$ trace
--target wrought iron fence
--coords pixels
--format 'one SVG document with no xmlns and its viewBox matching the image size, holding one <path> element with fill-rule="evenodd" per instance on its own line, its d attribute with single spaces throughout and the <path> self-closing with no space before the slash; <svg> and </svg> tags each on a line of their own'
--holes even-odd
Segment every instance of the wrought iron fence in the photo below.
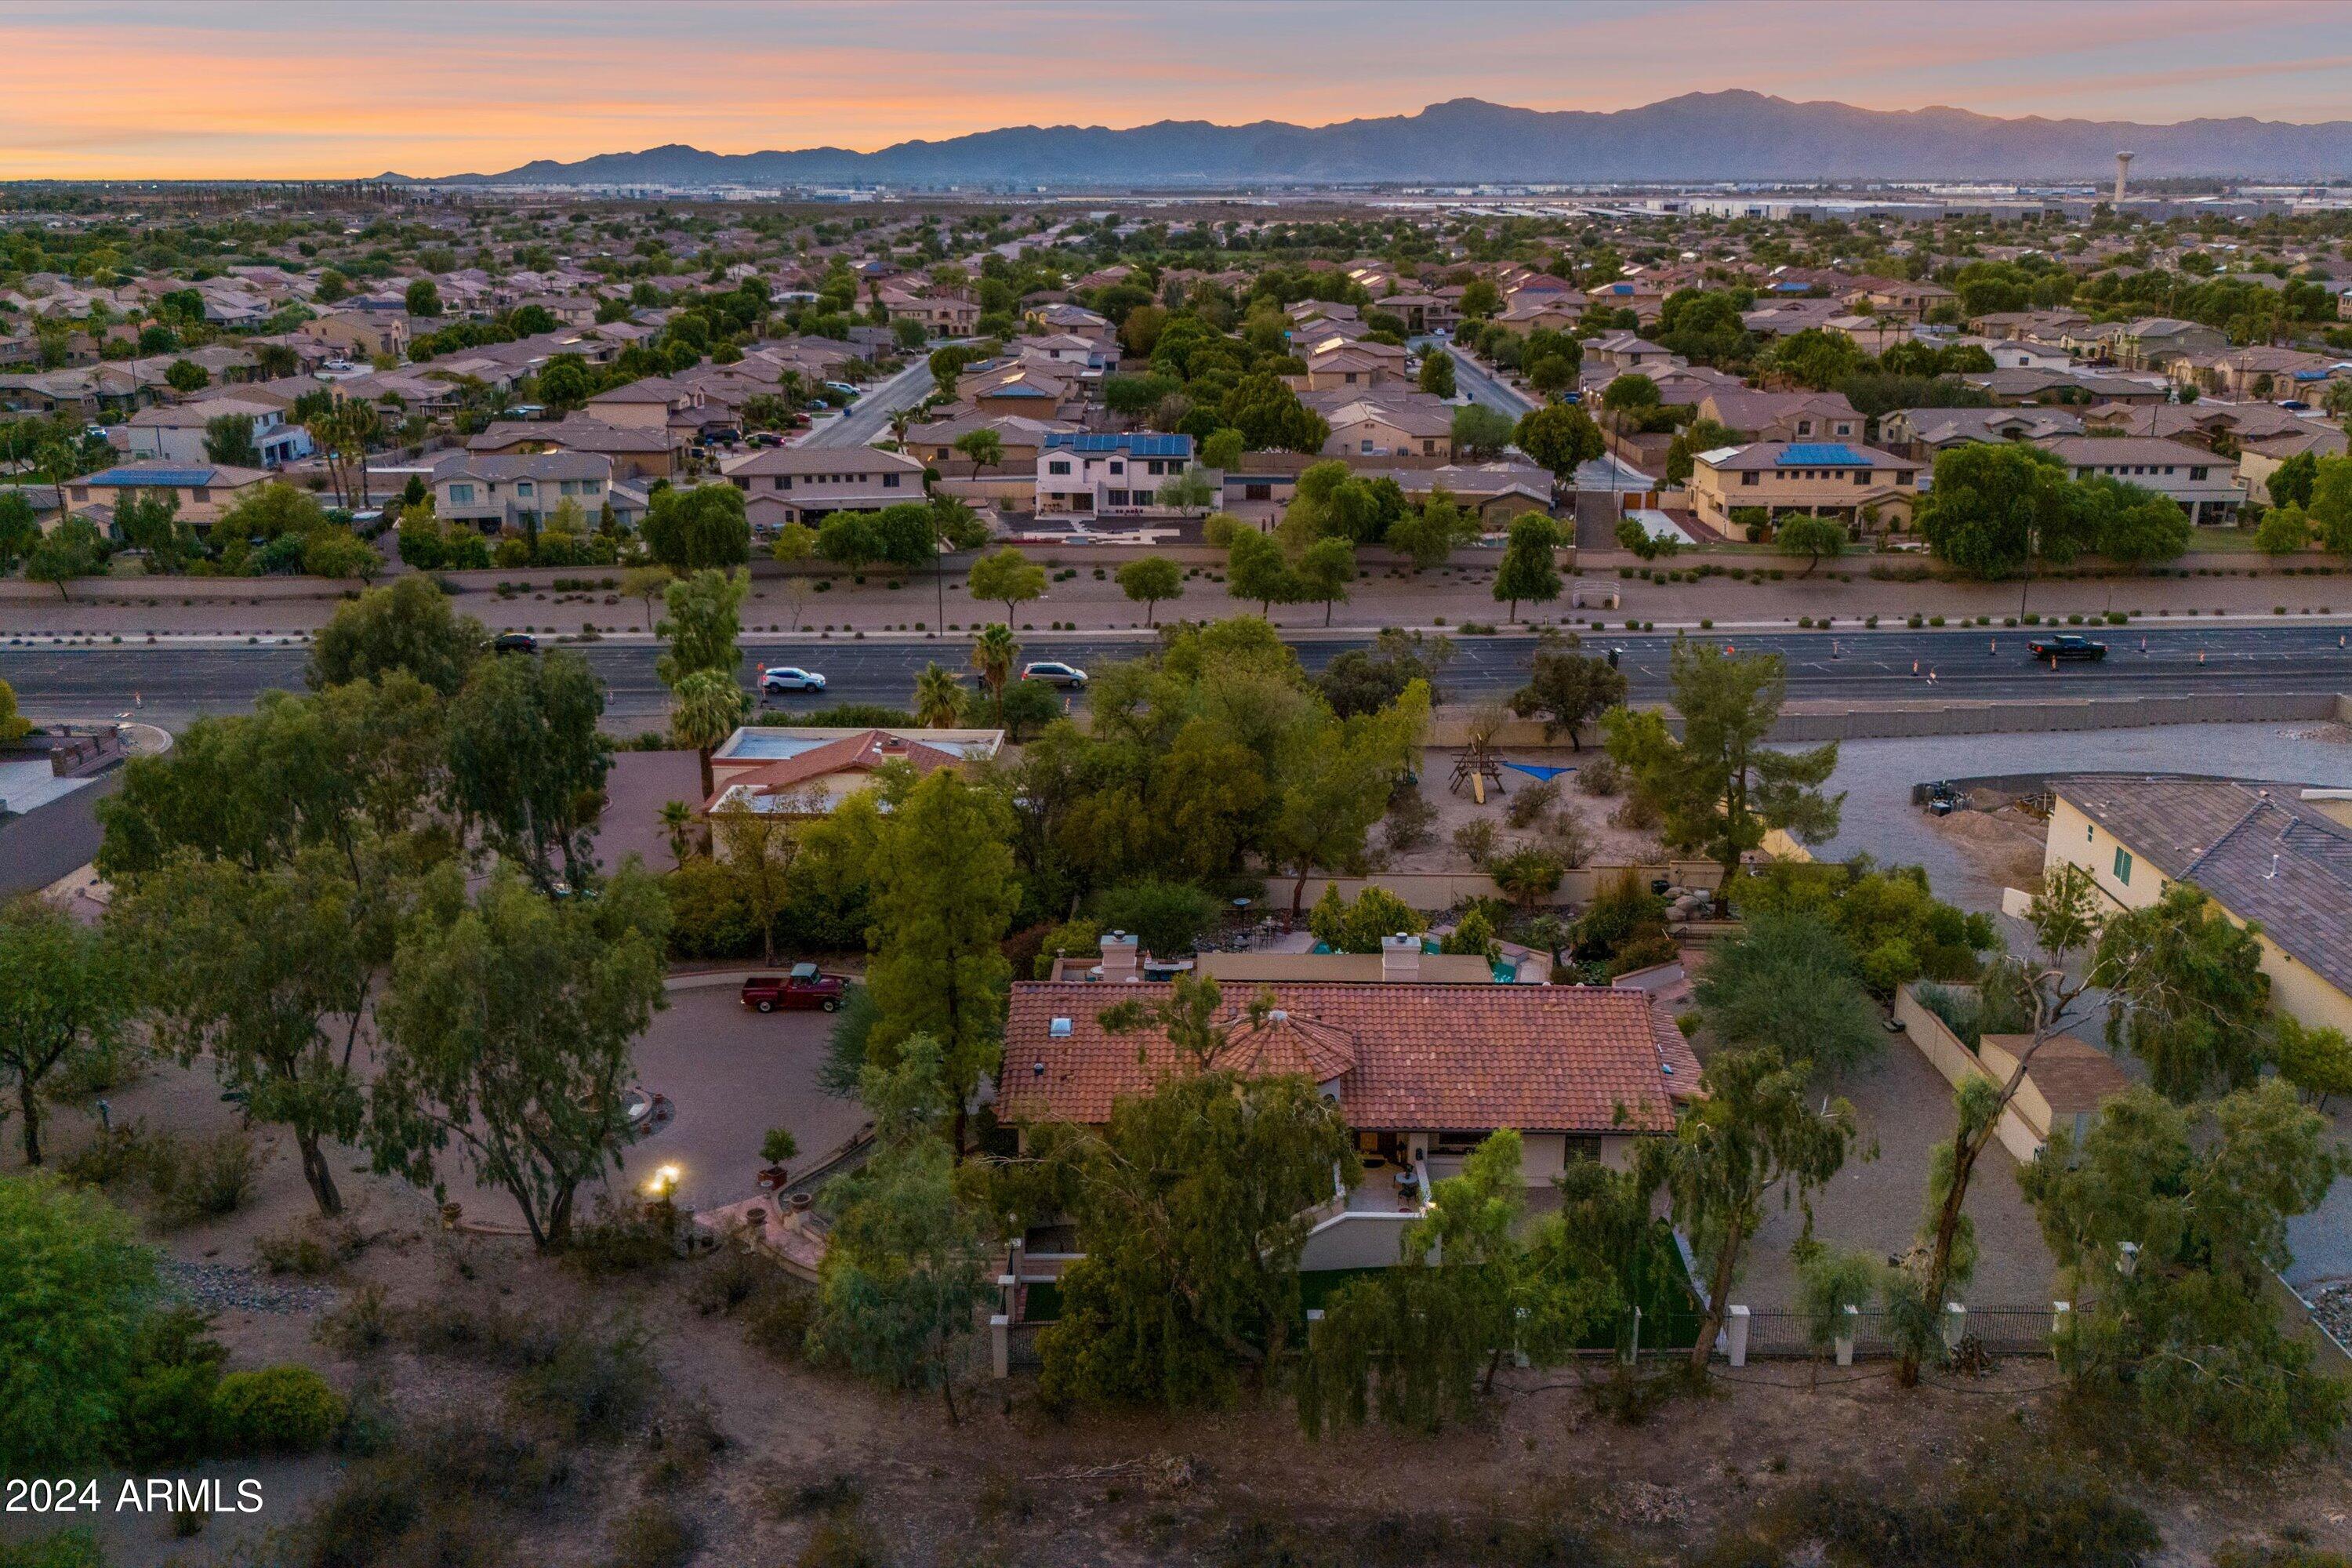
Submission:
<svg viewBox="0 0 2352 1568">
<path fill-rule="evenodd" d="M 1961 1321 L 1961 1333 L 1976 1342 L 1986 1353 L 1999 1355 L 2040 1355 L 2051 1352 L 2057 1317 L 2052 1306 L 2005 1306 L 1969 1307 Z M 1834 1359 L 1837 1342 L 1817 1342 L 1806 1314 L 1790 1309 L 1752 1309 L 1748 1314 L 1746 1352 L 1750 1359 Z M 1848 1317 L 1855 1360 L 1888 1358 L 1901 1353 L 1888 1314 L 1872 1308 Z"/>
</svg>

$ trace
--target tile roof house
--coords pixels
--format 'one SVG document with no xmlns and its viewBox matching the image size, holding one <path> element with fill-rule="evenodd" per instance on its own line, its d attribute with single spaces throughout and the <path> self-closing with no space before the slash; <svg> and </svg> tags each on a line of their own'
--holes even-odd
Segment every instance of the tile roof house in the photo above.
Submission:
<svg viewBox="0 0 2352 1568">
<path fill-rule="evenodd" d="M 2038 444 L 2064 460 L 2078 479 L 2108 476 L 2167 496 L 2187 510 L 2193 524 L 2233 522 L 2243 495 L 2237 483 L 2235 464 L 2199 447 L 2158 437 L 2067 436 L 2045 439 Z"/>
<path fill-rule="evenodd" d="M 2260 924 L 2263 972 L 2271 978 L 2273 1006 L 2309 1025 L 2352 1030 L 2352 827 L 2325 812 L 2296 786 L 2217 779 L 2152 775 L 2095 774 L 2055 779 L 2044 864 L 2083 867 L 2112 907 L 2140 908 L 2155 902 L 2171 882 L 2191 881 L 2235 922 Z"/>
<path fill-rule="evenodd" d="M 1190 436 L 1138 431 L 1113 435 L 1048 433 L 1035 466 L 1035 510 L 1037 513 L 1083 516 L 1131 515 L 1165 510 L 1158 505 L 1157 491 L 1168 479 L 1185 473 L 1193 464 L 1193 442 Z"/>
<path fill-rule="evenodd" d="M 1737 510 L 1760 508 L 1777 517 L 1797 512 L 1834 518 L 1856 529 L 1868 507 L 1889 522 L 1907 521 L 1917 501 L 1919 476 L 1927 464 L 1853 442 L 1759 442 L 1696 454 L 1688 488 L 1695 512 L 1711 527 L 1728 531 L 1734 528 L 1730 514 Z"/>
<path fill-rule="evenodd" d="M 1321 450 L 1326 455 L 1384 456 L 1405 455 L 1450 459 L 1453 451 L 1452 434 L 1453 407 L 1442 400 L 1407 386 L 1391 384 L 1366 390 L 1344 389 L 1300 394 L 1302 404 L 1324 417 L 1332 433 Z"/>
<path fill-rule="evenodd" d="M 806 816 L 831 812 L 851 795 L 874 784 L 882 768 L 901 763 L 921 776 L 943 767 L 961 767 L 992 760 L 1002 748 L 1003 730 L 865 729 L 762 727 L 740 728 L 711 757 L 713 793 L 701 807 L 705 816 L 729 810 Z"/>
<path fill-rule="evenodd" d="M 68 480 L 64 487 L 68 511 L 77 515 L 102 507 L 111 515 L 126 491 L 170 490 L 176 501 L 178 518 L 197 524 L 210 524 L 251 490 L 278 478 L 267 470 L 202 462 L 180 463 L 158 458 L 130 462 Z"/>
<path fill-rule="evenodd" d="M 1882 445 L 1924 461 L 1932 461 L 1935 453 L 1954 446 L 2007 440 L 2041 440 L 2059 436 L 2082 434 L 2085 420 L 2070 411 L 2054 407 L 2028 406 L 2021 407 L 1962 408 L 1928 407 L 1892 410 L 1879 417 Z"/>
<path fill-rule="evenodd" d="M 1697 417 L 1712 419 L 1733 432 L 1737 439 L 1749 441 L 1859 440 L 1864 433 L 1864 419 L 1842 393 L 1782 392 L 1727 390 L 1711 393 L 1696 404 Z"/>
<path fill-rule="evenodd" d="M 1244 996 L 1229 987 L 1220 1022 L 1227 1038 L 1210 1066 L 1253 1077 L 1307 1076 L 1335 1101 L 1366 1152 L 1404 1167 L 1425 1162 L 1433 1181 L 1493 1131 L 1512 1127 L 1525 1137 L 1527 1184 L 1546 1188 L 1570 1158 L 1594 1158 L 1622 1167 L 1639 1140 L 1673 1131 L 1678 1104 L 1699 1095 L 1699 1065 L 1664 1007 L 1632 989 L 1375 980 L 1362 983 L 1271 983 Z M 1164 1034 L 1112 1034 L 1098 1018 L 1113 1002 L 1165 996 L 1160 983 L 1020 982 L 1012 986 L 997 1110 L 1009 1122 L 1104 1124 L 1119 1099 L 1145 1095 L 1190 1066 Z M 1117 943 L 1117 932 L 1105 942 L 1107 973 Z"/>
<path fill-rule="evenodd" d="M 924 462 L 905 453 L 867 447 L 819 447 L 803 446 L 759 449 L 723 459 L 720 467 L 726 480 L 745 492 L 747 513 L 755 528 L 767 530 L 791 523 L 814 523 L 837 510 L 878 511 L 901 502 L 923 502 Z"/>
</svg>

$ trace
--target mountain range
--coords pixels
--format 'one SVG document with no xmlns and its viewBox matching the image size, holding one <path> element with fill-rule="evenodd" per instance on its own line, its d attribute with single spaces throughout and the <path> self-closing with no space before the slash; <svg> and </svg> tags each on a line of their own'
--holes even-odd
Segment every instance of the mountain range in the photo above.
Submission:
<svg viewBox="0 0 2352 1568">
<path fill-rule="evenodd" d="M 1463 98 L 1402 115 L 1308 127 L 1271 121 L 1234 127 L 1174 120 L 1127 129 L 1020 126 L 933 141 L 908 141 L 867 153 L 833 147 L 723 155 L 677 144 L 560 163 L 542 159 L 499 174 L 442 176 L 432 183 L 513 184 L 801 185 L 858 183 L 902 185 L 1224 186 L 1279 184 L 1821 180 L 1832 179 L 2106 178 L 2117 150 L 2136 150 L 2135 176 L 2222 175 L 2318 178 L 2352 174 L 2352 121 L 2305 125 L 2244 118 L 2202 119 L 2165 125 L 2036 118 L 2003 119 L 1946 107 L 1889 111 L 1736 90 L 1690 94 L 1619 111 L 1538 111 Z"/>
</svg>

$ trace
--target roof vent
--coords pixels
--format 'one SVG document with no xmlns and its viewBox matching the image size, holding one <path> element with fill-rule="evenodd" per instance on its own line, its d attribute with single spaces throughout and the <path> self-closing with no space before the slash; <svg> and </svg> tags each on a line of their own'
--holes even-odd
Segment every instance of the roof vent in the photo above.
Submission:
<svg viewBox="0 0 2352 1568">
<path fill-rule="evenodd" d="M 1067 1016 L 1055 1016 L 1049 1022 L 1049 1035 L 1053 1037 L 1061 1038 L 1069 1037 L 1072 1034 L 1072 1019 Z"/>
<path fill-rule="evenodd" d="M 1278 1023 L 1287 1022 L 1288 1015 L 1286 1010 L 1280 1008 L 1275 1008 L 1268 1011 L 1267 1017 L 1270 1022 Z"/>
<path fill-rule="evenodd" d="M 1045 1073 L 1045 1064 L 1040 1059 L 1033 1062 L 1032 1069 L 1033 1077 L 1043 1077 Z"/>
</svg>

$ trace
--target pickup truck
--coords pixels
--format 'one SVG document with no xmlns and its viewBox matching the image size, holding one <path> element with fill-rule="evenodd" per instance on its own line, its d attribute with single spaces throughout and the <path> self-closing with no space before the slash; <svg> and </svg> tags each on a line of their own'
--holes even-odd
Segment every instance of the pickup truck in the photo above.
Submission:
<svg viewBox="0 0 2352 1568">
<path fill-rule="evenodd" d="M 740 1003 L 762 1014 L 782 1009 L 818 1009 L 828 1013 L 838 1010 L 850 984 L 846 977 L 821 973 L 814 963 L 799 963 L 784 975 L 756 975 L 744 980 L 740 989 Z"/>
<path fill-rule="evenodd" d="M 2106 644 L 2073 634 L 2065 634 L 2052 638 L 2032 640 L 2029 645 L 2030 653 L 2036 660 L 2094 661 L 2104 659 L 2108 651 Z"/>
</svg>

